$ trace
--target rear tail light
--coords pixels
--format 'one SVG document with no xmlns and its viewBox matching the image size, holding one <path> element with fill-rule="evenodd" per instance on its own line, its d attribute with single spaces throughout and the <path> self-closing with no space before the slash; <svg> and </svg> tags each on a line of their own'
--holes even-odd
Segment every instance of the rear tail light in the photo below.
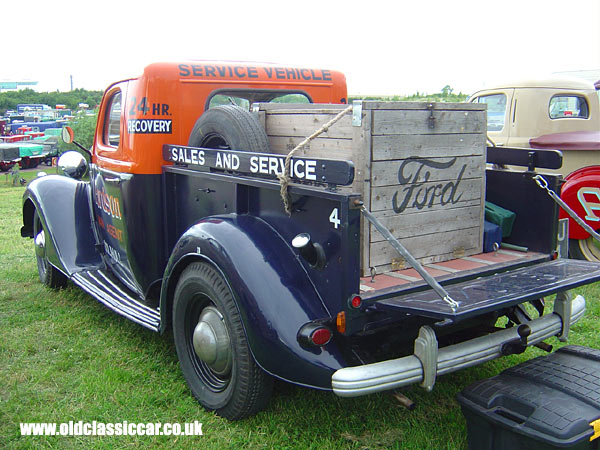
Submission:
<svg viewBox="0 0 600 450">
<path fill-rule="evenodd" d="M 326 345 L 332 339 L 332 332 L 330 328 L 322 324 L 316 323 L 307 323 L 298 332 L 297 338 L 300 343 L 305 346 L 316 346 L 320 347 Z"/>
<path fill-rule="evenodd" d="M 316 329 L 311 335 L 310 338 L 313 344 L 317 346 L 322 346 L 328 343 L 332 336 L 331 330 L 325 327 Z"/>
<path fill-rule="evenodd" d="M 359 295 L 355 295 L 349 298 L 349 306 L 352 308 L 357 309 L 361 307 L 362 303 L 362 299 Z"/>
</svg>

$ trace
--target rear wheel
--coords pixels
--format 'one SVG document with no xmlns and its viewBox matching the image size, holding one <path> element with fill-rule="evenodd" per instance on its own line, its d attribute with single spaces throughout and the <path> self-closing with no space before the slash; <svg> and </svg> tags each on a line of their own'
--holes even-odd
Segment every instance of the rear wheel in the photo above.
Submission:
<svg viewBox="0 0 600 450">
<path fill-rule="evenodd" d="M 193 263 L 184 270 L 177 284 L 173 308 L 173 333 L 182 372 L 193 394 L 203 406 L 230 420 L 242 419 L 256 413 L 264 408 L 270 397 L 272 386 L 272 379 L 255 363 L 247 342 L 241 318 L 236 306 L 232 292 L 220 273 L 211 266 L 204 263 Z"/>
<path fill-rule="evenodd" d="M 49 263 L 47 256 L 47 236 L 37 210 L 35 210 L 34 213 L 33 220 L 34 242 L 39 278 L 42 283 L 52 288 L 58 289 L 67 285 L 67 277 L 61 272 Z"/>
<path fill-rule="evenodd" d="M 593 238 L 590 235 L 587 239 L 583 239 L 579 240 L 575 239 L 569 239 L 569 254 L 571 258 L 586 260 L 591 261 L 600 262 L 600 243 Z"/>
</svg>

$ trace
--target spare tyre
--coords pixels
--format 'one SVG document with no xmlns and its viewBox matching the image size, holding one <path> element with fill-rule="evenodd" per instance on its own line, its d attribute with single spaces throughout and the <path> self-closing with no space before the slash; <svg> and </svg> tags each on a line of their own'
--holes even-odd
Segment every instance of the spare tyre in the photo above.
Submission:
<svg viewBox="0 0 600 450">
<path fill-rule="evenodd" d="M 215 149 L 247 151 L 263 153 L 269 153 L 269 146 L 266 133 L 253 114 L 237 106 L 225 105 L 212 108 L 204 112 L 196 122 L 191 132 L 188 142 L 189 146 Z"/>
</svg>

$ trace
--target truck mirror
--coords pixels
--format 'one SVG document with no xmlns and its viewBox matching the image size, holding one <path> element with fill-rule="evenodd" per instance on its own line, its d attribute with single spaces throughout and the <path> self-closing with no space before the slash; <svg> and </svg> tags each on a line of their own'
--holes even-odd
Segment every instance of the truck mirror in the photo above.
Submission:
<svg viewBox="0 0 600 450">
<path fill-rule="evenodd" d="M 68 126 L 64 126 L 62 129 L 62 139 L 65 143 L 69 144 L 73 142 L 74 138 L 74 132 L 72 128 Z"/>
<path fill-rule="evenodd" d="M 72 178 L 76 179 L 80 179 L 86 173 L 87 169 L 87 162 L 85 158 L 79 152 L 75 151 L 67 151 L 60 156 L 58 160 L 57 165 L 60 171 L 65 175 Z"/>
</svg>

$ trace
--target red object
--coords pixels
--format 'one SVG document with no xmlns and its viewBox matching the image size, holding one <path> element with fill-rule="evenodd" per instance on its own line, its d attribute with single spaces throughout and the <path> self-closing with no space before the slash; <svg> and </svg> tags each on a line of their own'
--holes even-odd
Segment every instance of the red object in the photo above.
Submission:
<svg viewBox="0 0 600 450">
<path fill-rule="evenodd" d="M 359 295 L 355 296 L 351 299 L 351 305 L 352 307 L 357 309 L 361 306 L 362 302 L 362 299 Z"/>
<path fill-rule="evenodd" d="M 313 344 L 318 346 L 322 346 L 326 344 L 331 340 L 332 334 L 330 330 L 325 327 L 316 329 L 311 335 L 310 338 Z"/>
<path fill-rule="evenodd" d="M 30 138 L 30 136 L 26 135 L 14 135 L 10 136 L 4 136 L 0 137 L 0 141 L 6 142 L 7 143 L 11 143 L 23 141 L 31 139 Z"/>
<path fill-rule="evenodd" d="M 561 190 L 561 199 L 574 210 L 576 214 L 595 230 L 600 229 L 600 166 L 589 166 L 576 171 L 566 177 L 566 181 Z M 586 239 L 590 235 L 570 217 L 562 208 L 560 211 L 560 218 L 569 218 L 569 237 L 575 239 Z"/>
<path fill-rule="evenodd" d="M 600 131 L 577 131 L 573 132 L 557 133 L 545 135 L 530 139 L 529 143 L 532 148 L 546 149 L 571 150 L 600 150 Z"/>
</svg>

